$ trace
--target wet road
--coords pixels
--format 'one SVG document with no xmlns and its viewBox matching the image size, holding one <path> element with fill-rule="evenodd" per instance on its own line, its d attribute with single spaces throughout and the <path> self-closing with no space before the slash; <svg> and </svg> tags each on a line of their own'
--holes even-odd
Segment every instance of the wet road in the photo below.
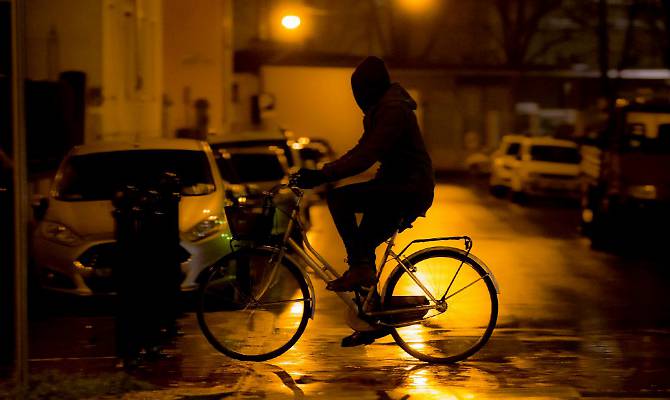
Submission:
<svg viewBox="0 0 670 400">
<path fill-rule="evenodd" d="M 126 398 L 245 398 L 420 399 L 632 397 L 670 397 L 670 301 L 666 287 L 670 280 L 664 263 L 650 257 L 616 256 L 592 251 L 577 231 L 578 211 L 560 202 L 532 204 L 524 207 L 491 197 L 478 186 L 443 184 L 438 187 L 436 200 L 426 219 L 418 220 L 414 228 L 398 237 L 398 248 L 416 237 L 468 234 L 474 239 L 473 253 L 490 265 L 501 287 L 498 326 L 487 346 L 466 362 L 451 366 L 428 365 L 415 360 L 386 338 L 367 347 L 340 349 L 339 340 L 351 332 L 343 322 L 344 307 L 337 297 L 324 290 L 325 284 L 312 277 L 317 291 L 317 314 L 298 343 L 284 355 L 267 363 L 242 363 L 227 358 L 211 348 L 199 331 L 193 314 L 187 314 L 180 320 L 185 334 L 167 351 L 173 357 L 136 371 L 134 377 L 154 384 L 157 391 L 128 393 Z M 31 354 L 33 371 L 52 369 L 113 374 L 113 321 L 102 313 L 91 312 L 89 316 L 44 316 L 34 321 Z M 316 248 L 339 269 L 344 270 L 343 249 L 325 206 L 312 209 L 313 228 L 309 236 Z M 630 240 L 631 248 L 645 245 L 642 241 Z"/>
</svg>

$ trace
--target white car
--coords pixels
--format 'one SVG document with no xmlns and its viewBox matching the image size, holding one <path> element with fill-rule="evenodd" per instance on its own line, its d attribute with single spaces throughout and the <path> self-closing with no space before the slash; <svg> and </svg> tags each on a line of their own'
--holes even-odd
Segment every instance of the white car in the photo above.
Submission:
<svg viewBox="0 0 670 400">
<path fill-rule="evenodd" d="M 499 147 L 491 154 L 491 168 L 489 180 L 489 184 L 491 191 L 494 195 L 502 195 L 510 186 L 514 169 L 517 163 L 517 157 L 519 156 L 521 148 L 521 143 L 525 138 L 525 136 L 515 135 L 506 135 L 502 137 Z"/>
<path fill-rule="evenodd" d="M 503 137 L 502 145 L 494 157 L 492 170 L 490 178 L 490 187 L 494 193 L 499 193 L 504 190 L 512 191 L 513 198 L 519 198 L 525 195 L 551 195 L 572 197 L 576 198 L 579 193 L 580 156 L 577 146 L 574 142 L 546 137 L 524 137 L 516 136 Z"/>
<path fill-rule="evenodd" d="M 207 143 L 195 140 L 177 139 L 161 139 L 134 143 L 105 143 L 75 147 L 64 159 L 57 173 L 48 197 L 43 202 L 44 210 L 34 234 L 32 253 L 41 287 L 78 295 L 85 295 L 113 293 L 111 278 L 115 248 L 112 197 L 115 192 L 130 184 L 140 187 L 154 184 L 165 171 L 177 173 L 183 185 L 179 211 L 180 244 L 191 255 L 181 266 L 184 277 L 181 287 L 184 291 L 195 290 L 200 273 L 230 251 L 230 235 L 224 212 L 225 187 L 218 171 L 212 151 Z"/>
</svg>

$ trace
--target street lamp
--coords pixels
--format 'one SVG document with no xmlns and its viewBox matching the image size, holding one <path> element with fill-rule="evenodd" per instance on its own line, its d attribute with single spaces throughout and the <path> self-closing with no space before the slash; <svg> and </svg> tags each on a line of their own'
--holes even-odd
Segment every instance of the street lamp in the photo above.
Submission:
<svg viewBox="0 0 670 400">
<path fill-rule="evenodd" d="M 412 13 L 422 13 L 427 11 L 431 9 L 435 6 L 434 0 L 399 0 L 400 6 L 406 10 Z"/>
<path fill-rule="evenodd" d="M 293 30 L 297 28 L 301 25 L 301 20 L 299 16 L 295 15 L 286 15 L 282 17 L 281 23 L 284 28 L 291 30 Z"/>
</svg>

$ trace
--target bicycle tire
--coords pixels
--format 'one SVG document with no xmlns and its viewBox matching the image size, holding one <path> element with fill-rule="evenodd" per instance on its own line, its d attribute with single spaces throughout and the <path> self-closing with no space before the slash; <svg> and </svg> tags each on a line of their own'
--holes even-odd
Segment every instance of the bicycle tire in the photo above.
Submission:
<svg viewBox="0 0 670 400">
<path fill-rule="evenodd" d="M 392 335 L 397 344 L 406 352 L 421 361 L 446 364 L 461 361 L 471 356 L 481 349 L 488 341 L 492 334 L 496 324 L 498 312 L 498 304 L 497 291 L 492 278 L 485 269 L 474 259 L 468 256 L 459 249 L 448 247 L 434 247 L 421 250 L 407 257 L 407 261 L 420 270 L 422 262 L 435 258 L 451 259 L 472 269 L 481 279 L 484 283 L 490 300 L 490 315 L 480 338 L 470 346 L 456 354 L 440 357 L 424 353 L 417 346 L 413 347 L 403 338 L 399 330 L 404 328 L 393 329 Z M 393 296 L 396 286 L 402 277 L 407 275 L 405 269 L 398 265 L 391 273 L 385 286 L 382 304 Z M 430 319 L 413 325 L 427 324 Z M 450 311 L 448 308 L 445 314 Z"/>
<path fill-rule="evenodd" d="M 200 286 L 198 293 L 198 300 L 197 317 L 200 328 L 208 342 L 217 350 L 225 355 L 238 360 L 247 361 L 265 361 L 277 357 L 290 349 L 302 335 L 307 325 L 313 304 L 308 284 L 299 268 L 284 258 L 276 267 L 284 269 L 288 275 L 293 277 L 298 286 L 303 300 L 295 303 L 303 303 L 302 314 L 295 331 L 284 344 L 268 352 L 256 354 L 245 353 L 226 345 L 226 340 L 218 334 L 209 326 L 207 317 L 206 302 L 207 289 L 211 279 L 220 268 L 224 268 L 230 261 L 243 256 L 256 255 L 269 258 L 275 253 L 270 250 L 249 248 L 236 251 L 225 257 L 212 267 Z M 233 310 L 239 305 L 230 300 L 229 309 Z M 223 310 L 227 309 L 224 304 Z"/>
</svg>

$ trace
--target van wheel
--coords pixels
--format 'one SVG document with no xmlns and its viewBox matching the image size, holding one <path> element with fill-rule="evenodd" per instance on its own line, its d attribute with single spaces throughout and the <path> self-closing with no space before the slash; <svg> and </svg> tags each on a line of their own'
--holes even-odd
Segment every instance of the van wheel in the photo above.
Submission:
<svg viewBox="0 0 670 400">
<path fill-rule="evenodd" d="M 513 191 L 511 195 L 511 200 L 515 203 L 519 204 L 523 204 L 527 203 L 528 199 L 528 197 L 524 192 L 518 191 Z"/>
<path fill-rule="evenodd" d="M 589 230 L 591 241 L 591 248 L 595 250 L 606 251 L 612 249 L 613 242 L 612 233 L 608 220 L 605 216 L 601 216 L 593 220 L 593 221 L 589 226 Z"/>
</svg>

